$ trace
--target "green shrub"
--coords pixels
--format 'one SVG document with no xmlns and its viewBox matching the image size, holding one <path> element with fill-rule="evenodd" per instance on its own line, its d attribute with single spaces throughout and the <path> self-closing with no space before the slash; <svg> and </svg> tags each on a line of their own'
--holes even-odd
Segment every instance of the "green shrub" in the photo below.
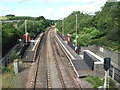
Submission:
<svg viewBox="0 0 120 90">
<path fill-rule="evenodd" d="M 2 66 L 2 71 L 3 73 L 8 72 L 12 72 L 13 73 L 14 72 L 14 68 L 13 64 L 9 64 L 11 65 L 6 66 L 8 67 Z"/>
<path fill-rule="evenodd" d="M 85 80 L 92 84 L 94 88 L 98 88 L 98 87 L 103 85 L 103 81 L 98 77 L 95 77 L 90 75 L 84 79 L 87 79 Z"/>
<path fill-rule="evenodd" d="M 3 74 L 5 72 L 10 72 L 10 69 L 7 67 L 2 66 L 2 70 Z"/>
<path fill-rule="evenodd" d="M 117 88 L 115 82 L 115 81 L 110 78 L 109 81 L 109 87 L 112 88 Z"/>
<path fill-rule="evenodd" d="M 90 75 L 86 77 L 85 80 L 92 84 L 94 88 L 98 88 L 99 86 L 103 86 L 104 82 L 104 78 L 102 81 L 99 77 L 95 77 L 91 75 Z M 117 89 L 115 82 L 115 81 L 110 78 L 109 79 L 109 88 L 113 88 Z"/>
<path fill-rule="evenodd" d="M 13 51 L 10 56 L 10 60 L 12 61 L 16 59 L 21 59 L 21 58 L 17 52 L 15 51 Z"/>
</svg>

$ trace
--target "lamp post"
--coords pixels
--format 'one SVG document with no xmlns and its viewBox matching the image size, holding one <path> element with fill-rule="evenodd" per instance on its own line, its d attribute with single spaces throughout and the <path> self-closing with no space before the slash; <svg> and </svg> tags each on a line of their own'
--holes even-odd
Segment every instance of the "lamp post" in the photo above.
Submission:
<svg viewBox="0 0 120 90">
<path fill-rule="evenodd" d="M 27 20 L 25 20 L 25 33 L 27 33 L 27 25 L 26 25 L 27 24 Z M 26 36 L 26 44 L 27 44 L 27 36 Z M 27 34 L 26 34 L 27 35 Z"/>
<path fill-rule="evenodd" d="M 77 45 L 77 37 L 78 39 L 77 32 L 77 14 L 71 14 L 76 16 L 76 38 L 75 43 L 76 41 L 76 47 Z"/>
<path fill-rule="evenodd" d="M 25 33 L 27 33 L 27 20 L 25 20 Z"/>
<path fill-rule="evenodd" d="M 64 37 L 64 18 L 62 21 L 62 33 Z"/>
<path fill-rule="evenodd" d="M 78 39 L 77 32 L 77 14 L 75 14 L 76 18 L 76 47 L 77 45 L 77 37 Z"/>
</svg>

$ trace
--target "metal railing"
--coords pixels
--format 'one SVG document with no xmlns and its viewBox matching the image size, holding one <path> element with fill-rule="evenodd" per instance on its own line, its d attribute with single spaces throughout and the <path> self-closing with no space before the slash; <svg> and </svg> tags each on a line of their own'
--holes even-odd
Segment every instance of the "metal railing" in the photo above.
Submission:
<svg viewBox="0 0 120 90">
<path fill-rule="evenodd" d="M 112 65 L 111 66 L 109 73 L 109 74 L 112 78 L 113 79 L 120 83 L 120 70 L 115 67 Z M 74 51 L 75 45 L 74 47 L 71 41 L 69 44 L 69 45 Z M 61 33 L 57 32 L 57 33 L 61 38 L 65 38 Z"/>
<path fill-rule="evenodd" d="M 68 44 L 78 55 L 80 51 L 80 48 L 78 47 L 70 41 Z M 61 33 L 57 32 L 57 33 L 62 39 L 66 39 L 65 38 Z M 77 48 L 75 51 L 76 46 Z"/>
<path fill-rule="evenodd" d="M 2 61 L 2 65 L 4 66 L 6 66 L 11 62 L 10 57 L 11 59 L 10 55 L 11 55 L 13 51 L 17 51 L 18 47 L 18 44 L 17 44 L 4 56 L 3 55 Z"/>
<path fill-rule="evenodd" d="M 112 78 L 113 79 L 120 83 L 120 70 L 116 68 L 112 65 L 111 66 L 109 73 L 109 74 Z"/>
<path fill-rule="evenodd" d="M 5 67 L 10 63 L 12 63 L 12 60 L 10 60 L 11 58 L 11 56 L 14 50 L 16 52 L 22 57 L 26 49 L 28 48 L 29 44 L 27 45 L 24 44 L 22 40 L 21 42 L 17 43 L 6 55 L 2 57 L 2 61 L 1 61 L 3 66 L 5 66 Z"/>
</svg>

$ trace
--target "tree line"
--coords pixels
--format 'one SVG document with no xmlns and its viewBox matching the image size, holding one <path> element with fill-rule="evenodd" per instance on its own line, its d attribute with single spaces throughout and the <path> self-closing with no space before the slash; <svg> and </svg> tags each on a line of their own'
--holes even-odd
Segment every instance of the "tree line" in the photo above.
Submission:
<svg viewBox="0 0 120 90">
<path fill-rule="evenodd" d="M 57 20 L 57 27 L 61 33 L 62 32 L 65 36 L 67 34 L 71 34 L 71 40 L 74 44 L 74 40 L 76 36 L 76 16 L 74 15 L 77 15 L 77 33 L 79 38 L 78 39 L 78 46 L 82 46 L 93 45 L 93 44 L 102 46 L 107 47 L 107 48 L 115 51 L 120 52 L 120 37 L 119 39 L 120 33 L 120 12 L 120 2 L 106 2 L 102 8 L 101 6 L 101 11 L 96 12 L 95 15 L 92 15 L 78 11 L 75 11 L 68 16 L 69 17 L 62 19 L 64 20 Z M 63 32 L 62 30 L 63 27 Z"/>
<path fill-rule="evenodd" d="M 35 18 L 35 19 L 27 17 L 28 18 L 21 17 L 21 19 L 17 17 L 15 17 L 14 15 L 12 16 L 6 16 L 9 17 L 13 18 L 17 18 L 12 20 L 19 20 L 21 21 L 11 22 L 4 22 L 3 20 L 2 25 L 2 53 L 3 55 L 8 51 L 17 43 L 18 43 L 18 39 L 22 39 L 23 38 L 23 34 L 25 34 L 25 20 L 27 20 L 27 26 L 26 24 L 27 28 L 27 32 L 29 33 L 30 37 L 30 38 L 34 38 L 37 34 L 42 32 L 46 29 L 45 28 L 51 25 L 51 20 L 48 20 L 46 19 L 42 16 Z M 9 20 L 11 20 L 10 18 Z"/>
</svg>

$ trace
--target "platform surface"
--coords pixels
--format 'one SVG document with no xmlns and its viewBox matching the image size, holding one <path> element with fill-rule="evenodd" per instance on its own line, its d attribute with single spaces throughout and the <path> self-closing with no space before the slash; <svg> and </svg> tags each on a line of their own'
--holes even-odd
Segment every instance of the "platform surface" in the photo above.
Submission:
<svg viewBox="0 0 120 90">
<path fill-rule="evenodd" d="M 29 45 L 29 46 L 26 50 L 24 54 L 22 59 L 23 59 L 24 62 L 30 62 L 34 61 L 35 57 L 34 58 L 35 52 L 36 51 L 32 48 L 35 48 L 37 42 L 36 42 L 39 38 L 41 35 L 40 33 L 36 38 L 35 41 L 34 45 Z"/>
<path fill-rule="evenodd" d="M 59 39 L 65 47 L 71 54 L 75 59 L 70 58 L 72 59 L 71 60 L 76 70 L 79 75 L 79 77 L 87 76 L 88 75 L 93 74 L 93 70 L 90 69 L 90 68 L 84 60 L 85 59 L 82 59 L 77 53 L 76 54 L 74 50 L 61 39 L 62 38 L 58 36 L 60 35 L 57 35 Z"/>
</svg>

